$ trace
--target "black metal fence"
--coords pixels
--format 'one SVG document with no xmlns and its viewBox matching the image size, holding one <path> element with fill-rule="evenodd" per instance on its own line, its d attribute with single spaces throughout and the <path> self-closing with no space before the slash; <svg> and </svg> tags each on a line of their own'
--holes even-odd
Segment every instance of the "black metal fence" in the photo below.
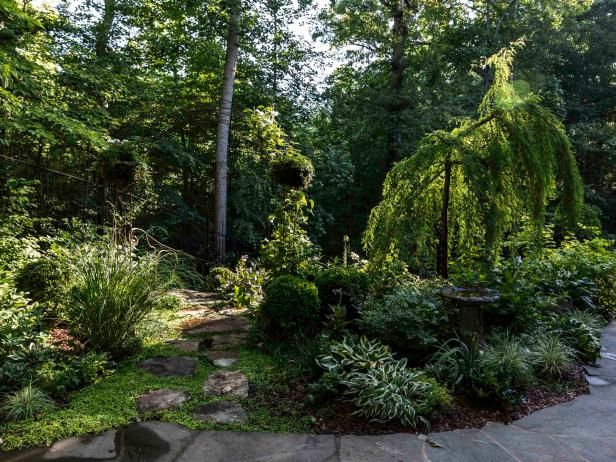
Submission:
<svg viewBox="0 0 616 462">
<path fill-rule="evenodd" d="M 150 231 L 164 244 L 182 251 L 194 257 L 204 269 L 215 262 L 214 241 L 215 234 L 211 225 L 210 197 L 204 197 L 205 213 L 179 213 L 171 207 L 141 196 L 130 189 L 122 190 L 103 183 L 92 165 L 84 165 L 77 169 L 60 157 L 52 161 L 38 162 L 16 155 L 0 154 L 0 177 L 5 181 L 20 178 L 33 181 L 36 192 L 36 205 L 34 212 L 36 216 L 55 219 L 60 223 L 63 219 L 78 218 L 101 227 L 115 225 L 119 220 L 126 220 L 127 224 Z M 233 254 L 256 254 L 255 246 L 234 236 L 227 235 L 227 249 Z M 147 210 L 135 213 L 136 207 L 149 203 Z"/>
</svg>

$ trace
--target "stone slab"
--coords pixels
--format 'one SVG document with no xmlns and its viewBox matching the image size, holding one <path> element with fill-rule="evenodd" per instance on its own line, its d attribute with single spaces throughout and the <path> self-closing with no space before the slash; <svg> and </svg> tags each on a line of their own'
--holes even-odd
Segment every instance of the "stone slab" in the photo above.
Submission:
<svg viewBox="0 0 616 462">
<path fill-rule="evenodd" d="M 191 376 L 195 374 L 197 368 L 198 362 L 196 358 L 183 356 L 175 357 L 153 358 L 138 363 L 139 367 L 152 374 L 159 376 Z"/>
<path fill-rule="evenodd" d="M 341 462 L 424 462 L 423 451 L 424 442 L 412 434 L 392 434 L 390 435 L 366 436 L 349 435 L 340 437 L 339 459 Z"/>
<path fill-rule="evenodd" d="M 612 438 L 584 438 L 560 436 L 555 436 L 556 439 L 586 460 L 592 462 L 612 462 L 616 461 L 616 437 Z"/>
<path fill-rule="evenodd" d="M 458 430 L 450 432 L 429 434 L 429 442 L 426 442 L 425 447 L 426 460 L 433 462 L 519 462 L 494 442 L 486 435 L 477 430 Z"/>
<path fill-rule="evenodd" d="M 589 384 L 593 386 L 606 386 L 610 384 L 609 382 L 597 376 L 587 376 L 586 379 Z"/>
<path fill-rule="evenodd" d="M 590 385 L 590 395 L 594 398 L 608 402 L 616 405 L 616 385 L 602 386 L 596 386 Z"/>
<path fill-rule="evenodd" d="M 232 366 L 236 364 L 237 363 L 237 359 L 227 358 L 219 358 L 221 359 L 216 359 L 212 361 L 215 366 L 223 368 L 227 368 Z"/>
<path fill-rule="evenodd" d="M 212 338 L 212 343 L 211 348 L 215 350 L 223 350 L 235 348 L 239 347 L 243 345 L 247 342 L 248 338 L 248 334 L 222 334 L 220 335 L 214 335 Z"/>
<path fill-rule="evenodd" d="M 169 344 L 185 352 L 194 353 L 198 352 L 202 349 L 201 346 L 201 341 L 197 340 L 186 340 L 181 339 L 177 340 L 173 340 L 166 342 Z"/>
<path fill-rule="evenodd" d="M 211 361 L 218 359 L 238 359 L 239 355 L 237 351 L 219 350 L 210 350 L 205 353 L 206 357 Z"/>
<path fill-rule="evenodd" d="M 212 374 L 206 381 L 203 388 L 205 394 L 209 396 L 225 396 L 248 397 L 249 383 L 247 377 L 240 371 L 219 371 Z"/>
<path fill-rule="evenodd" d="M 194 410 L 193 417 L 197 420 L 205 422 L 209 422 L 225 424 L 238 424 L 245 423 L 247 419 L 247 415 L 242 406 L 238 403 L 230 401 L 219 401 L 200 406 Z"/>
<path fill-rule="evenodd" d="M 117 456 L 116 445 L 116 431 L 112 430 L 97 436 L 89 436 L 77 438 L 69 438 L 55 443 L 46 453 L 41 460 L 77 460 L 100 461 L 113 459 Z"/>
<path fill-rule="evenodd" d="M 156 412 L 168 409 L 177 408 L 190 399 L 189 394 L 181 390 L 159 389 L 160 390 L 155 390 L 142 395 L 137 398 L 137 405 L 139 412 L 143 413 L 152 412 Z"/>
<path fill-rule="evenodd" d="M 602 378 L 611 378 L 616 379 L 616 361 L 614 361 L 603 359 L 598 359 L 594 365 L 590 365 L 584 366 L 588 374 Z"/>
<path fill-rule="evenodd" d="M 527 430 L 554 435 L 585 437 L 591 438 L 616 436 L 616 405 L 587 395 L 578 397 L 572 401 L 538 411 L 515 422 L 516 426 Z"/>
<path fill-rule="evenodd" d="M 122 453 L 121 461 L 150 462 L 173 462 L 193 440 L 198 433 L 176 424 L 152 421 L 133 424 L 126 427 L 121 430 Z"/>
<path fill-rule="evenodd" d="M 549 435 L 525 430 L 514 425 L 506 425 L 494 423 L 488 423 L 481 431 L 487 435 L 510 454 L 520 460 L 527 462 L 586 462 L 583 458 L 571 451 L 571 449 Z"/>
<path fill-rule="evenodd" d="M 240 332 L 248 332 L 250 329 L 250 323 L 246 318 L 239 316 L 231 316 L 218 319 L 205 319 L 201 321 L 196 320 L 192 321 L 189 327 L 184 332 L 192 334 L 217 333 Z"/>
<path fill-rule="evenodd" d="M 334 435 L 311 435 L 289 434 L 225 432 L 202 432 L 184 452 L 177 462 L 193 462 L 197 461 L 218 462 L 331 462 L 336 461 L 336 444 Z"/>
</svg>

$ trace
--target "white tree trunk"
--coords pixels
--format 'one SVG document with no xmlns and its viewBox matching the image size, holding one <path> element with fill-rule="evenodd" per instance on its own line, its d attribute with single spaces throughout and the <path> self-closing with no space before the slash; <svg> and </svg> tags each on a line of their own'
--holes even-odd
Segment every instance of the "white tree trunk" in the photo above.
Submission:
<svg viewBox="0 0 616 462">
<path fill-rule="evenodd" d="M 227 43 L 226 59 L 223 77 L 222 95 L 221 96 L 217 132 L 216 157 L 216 188 L 215 211 L 215 248 L 220 261 L 224 262 L 226 254 L 227 216 L 228 150 L 234 84 L 239 47 L 239 33 L 240 9 L 237 1 L 230 1 L 230 18 Z"/>
</svg>

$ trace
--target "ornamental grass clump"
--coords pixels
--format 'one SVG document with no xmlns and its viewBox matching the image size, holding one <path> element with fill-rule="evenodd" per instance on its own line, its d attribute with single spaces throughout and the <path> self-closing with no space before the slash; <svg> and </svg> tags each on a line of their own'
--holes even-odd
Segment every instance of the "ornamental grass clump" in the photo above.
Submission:
<svg viewBox="0 0 616 462">
<path fill-rule="evenodd" d="M 4 400 L 0 409 L 6 420 L 16 421 L 30 419 L 43 412 L 51 409 L 55 406 L 54 401 L 45 393 L 31 384 L 29 384 L 20 389 L 7 395 Z"/>
<path fill-rule="evenodd" d="M 561 378 L 571 371 L 575 363 L 575 350 L 561 341 L 558 336 L 551 334 L 534 337 L 530 354 L 531 359 L 531 363 L 538 376 L 548 379 L 556 380 Z"/>
<path fill-rule="evenodd" d="M 137 330 L 146 317 L 160 305 L 174 279 L 174 264 L 176 260 L 174 254 L 169 252 L 149 252 L 139 255 L 135 254 L 132 249 L 112 244 L 108 244 L 101 247 L 84 247 L 73 264 L 73 283 L 66 311 L 66 317 L 73 334 L 92 350 L 109 353 L 114 357 L 122 356 L 138 345 L 139 341 Z"/>
</svg>

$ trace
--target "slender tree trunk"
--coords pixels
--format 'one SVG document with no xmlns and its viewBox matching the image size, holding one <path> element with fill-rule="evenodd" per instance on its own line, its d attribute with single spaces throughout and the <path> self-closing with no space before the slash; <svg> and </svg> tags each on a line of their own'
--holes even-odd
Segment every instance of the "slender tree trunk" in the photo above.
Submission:
<svg viewBox="0 0 616 462">
<path fill-rule="evenodd" d="M 401 113 L 405 106 L 401 96 L 405 68 L 404 63 L 404 54 L 409 32 L 406 20 L 406 4 L 405 0 L 396 0 L 393 12 L 393 27 L 392 32 L 393 46 L 391 60 L 391 64 L 389 88 L 389 99 L 387 105 L 387 111 L 389 114 L 387 140 L 387 146 L 386 169 L 388 171 L 394 163 L 400 160 L 401 156 L 401 140 L 400 119 Z"/>
<path fill-rule="evenodd" d="M 116 0 L 104 0 L 104 9 L 101 21 L 96 27 L 95 50 L 97 57 L 102 57 L 107 54 L 107 52 L 112 26 L 115 18 L 116 8 Z"/>
<path fill-rule="evenodd" d="M 109 42 L 112 28 L 116 13 L 116 0 L 104 0 L 104 8 L 101 21 L 96 25 L 95 32 L 95 52 L 96 56 L 101 63 L 108 54 Z M 105 98 L 103 91 L 97 88 L 96 93 L 96 98 L 101 108 L 108 108 L 108 103 Z"/>
<path fill-rule="evenodd" d="M 437 251 L 437 271 L 439 275 L 446 279 L 448 278 L 448 263 L 449 237 L 448 214 L 450 199 L 451 178 L 452 170 L 452 166 L 450 158 L 448 156 L 445 162 L 445 175 L 442 198 L 441 220 L 439 234 L 439 239 Z"/>
<path fill-rule="evenodd" d="M 233 0 L 230 4 L 230 17 L 227 43 L 226 60 L 224 70 L 217 131 L 216 158 L 216 187 L 215 210 L 215 248 L 220 261 L 224 262 L 226 254 L 227 216 L 228 152 L 229 134 L 236 67 L 238 58 L 239 44 L 239 31 L 240 13 L 239 2 Z"/>
<path fill-rule="evenodd" d="M 392 17 L 393 21 L 392 34 L 392 48 L 389 89 L 389 97 L 387 102 L 386 109 L 389 115 L 387 137 L 386 171 L 390 170 L 394 163 L 400 160 L 402 156 L 401 137 L 401 113 L 408 107 L 409 101 L 402 94 L 404 80 L 405 66 L 404 57 L 409 37 L 409 22 L 419 8 L 417 0 L 394 0 L 392 7 Z"/>
</svg>

